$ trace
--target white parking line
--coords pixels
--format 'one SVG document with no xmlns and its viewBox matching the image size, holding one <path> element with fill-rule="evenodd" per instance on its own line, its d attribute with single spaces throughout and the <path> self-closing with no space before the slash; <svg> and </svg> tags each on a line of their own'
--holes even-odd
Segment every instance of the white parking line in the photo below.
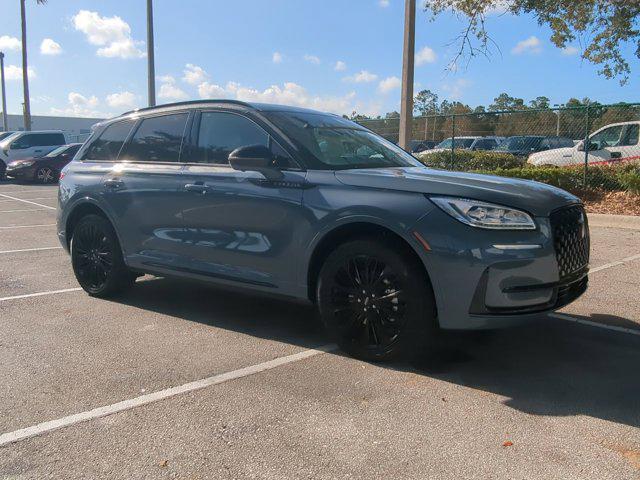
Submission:
<svg viewBox="0 0 640 480">
<path fill-rule="evenodd" d="M 8 250 L 0 251 L 0 254 L 7 254 L 18 253 L 29 252 L 40 251 L 53 250 L 62 249 L 62 246 L 54 246 L 50 247 L 44 247 L 34 248 L 24 249 Z"/>
<path fill-rule="evenodd" d="M 18 198 L 8 195 L 1 193 L 0 192 L 0 196 L 6 198 L 13 200 L 19 201 L 30 204 L 42 207 L 46 208 L 44 209 L 56 210 L 56 207 L 53 207 L 35 202 L 28 200 Z"/>
<path fill-rule="evenodd" d="M 595 273 L 612 267 L 622 265 L 626 263 L 631 261 L 640 259 L 640 254 L 639 254 L 624 258 L 618 261 L 603 265 L 592 269 L 591 268 L 589 273 Z"/>
<path fill-rule="evenodd" d="M 54 200 L 58 198 L 56 197 L 31 197 L 33 198 L 20 199 L 23 200 Z M 16 200 L 7 199 L 3 199 L 5 200 L 0 200 L 0 203 L 12 202 Z"/>
<path fill-rule="evenodd" d="M 202 379 L 182 385 L 162 390 L 141 396 L 58 419 L 45 422 L 29 427 L 0 435 L 0 447 L 55 430 L 128 410 L 183 394 L 256 374 L 310 358 L 314 356 L 328 352 L 336 348 L 334 345 L 325 345 L 315 349 L 311 349 L 285 356 L 236 370 Z"/>
<path fill-rule="evenodd" d="M 57 225 L 55 224 L 37 224 L 35 225 L 18 225 L 2 226 L 1 225 L 0 230 L 11 229 L 33 228 L 42 227 L 48 227 Z"/>
<path fill-rule="evenodd" d="M 37 209 L 26 209 L 6 210 L 0 210 L 0 213 L 10 213 L 27 212 L 44 211 L 48 210 L 43 208 L 39 208 Z"/>
<path fill-rule="evenodd" d="M 29 298 L 43 296 L 59 294 L 73 292 L 81 291 L 83 289 L 79 287 L 74 287 L 76 288 L 72 288 L 57 290 L 49 291 L 18 295 L 0 298 L 0 303 L 8 301 Z"/>
<path fill-rule="evenodd" d="M 566 314 L 553 312 L 548 315 L 551 317 L 556 318 L 562 320 L 587 326 L 619 332 L 625 333 L 633 335 L 640 336 L 640 329 L 636 329 L 621 327 L 613 325 L 609 325 L 591 321 L 577 318 Z"/>
</svg>

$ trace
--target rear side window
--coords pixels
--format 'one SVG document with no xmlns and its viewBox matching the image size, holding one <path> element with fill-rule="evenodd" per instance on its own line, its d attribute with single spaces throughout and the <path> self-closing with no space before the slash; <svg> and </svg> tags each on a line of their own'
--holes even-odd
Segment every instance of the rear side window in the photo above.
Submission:
<svg viewBox="0 0 640 480">
<path fill-rule="evenodd" d="M 99 137 L 91 143 L 86 152 L 83 159 L 91 160 L 114 161 L 118 158 L 118 154 L 134 123 L 132 120 L 113 123 L 106 127 Z"/>
<path fill-rule="evenodd" d="M 42 146 L 51 146 L 62 145 L 66 143 L 65 140 L 64 135 L 60 133 L 41 133 L 37 134 L 33 133 L 31 134 L 27 134 L 20 138 L 20 144 L 25 148 L 35 147 Z"/>
<path fill-rule="evenodd" d="M 620 146 L 633 146 L 638 145 L 640 129 L 640 125 L 636 124 L 631 124 L 633 125 L 628 125 L 623 139 Z"/>
<path fill-rule="evenodd" d="M 188 115 L 187 113 L 180 113 L 147 118 L 142 121 L 132 139 L 125 147 L 120 157 L 127 160 L 149 162 L 178 162 Z"/>
<path fill-rule="evenodd" d="M 197 147 L 190 162 L 221 164 L 228 164 L 228 158 L 230 153 L 238 147 L 253 145 L 261 145 L 269 147 L 269 135 L 259 126 L 247 118 L 236 114 L 221 112 L 203 112 L 201 116 Z"/>
</svg>

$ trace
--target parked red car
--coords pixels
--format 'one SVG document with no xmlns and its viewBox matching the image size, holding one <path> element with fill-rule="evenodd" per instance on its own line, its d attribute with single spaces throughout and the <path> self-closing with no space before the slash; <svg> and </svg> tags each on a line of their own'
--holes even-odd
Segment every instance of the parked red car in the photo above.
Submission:
<svg viewBox="0 0 640 480">
<path fill-rule="evenodd" d="M 6 174 L 7 178 L 17 179 L 36 182 L 45 184 L 57 182 L 62 168 L 70 162 L 82 144 L 80 143 L 75 143 L 61 146 L 42 157 L 27 158 L 14 161 L 7 165 Z"/>
</svg>

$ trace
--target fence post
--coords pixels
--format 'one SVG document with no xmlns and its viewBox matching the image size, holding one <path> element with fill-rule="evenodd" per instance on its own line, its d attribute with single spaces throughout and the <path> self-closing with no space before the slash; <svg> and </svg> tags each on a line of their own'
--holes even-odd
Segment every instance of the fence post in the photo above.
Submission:
<svg viewBox="0 0 640 480">
<path fill-rule="evenodd" d="M 451 169 L 453 169 L 455 160 L 454 161 L 455 135 L 455 114 L 452 114 L 452 133 L 451 154 Z"/>
<path fill-rule="evenodd" d="M 589 103 L 586 106 L 586 111 L 585 118 L 586 116 L 585 134 L 584 143 L 583 141 L 585 155 L 584 156 L 584 163 L 583 184 L 583 188 L 587 188 L 587 178 L 588 162 L 589 146 L 590 148 L 589 141 Z"/>
<path fill-rule="evenodd" d="M 424 140 L 427 140 L 428 138 L 428 116 L 425 115 L 425 123 L 424 136 Z"/>
</svg>

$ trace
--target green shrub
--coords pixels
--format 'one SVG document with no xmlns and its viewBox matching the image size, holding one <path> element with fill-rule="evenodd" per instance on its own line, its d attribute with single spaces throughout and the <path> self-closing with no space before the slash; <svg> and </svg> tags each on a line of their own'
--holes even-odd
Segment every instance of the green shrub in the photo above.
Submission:
<svg viewBox="0 0 640 480">
<path fill-rule="evenodd" d="M 499 168 L 508 169 L 520 167 L 524 165 L 524 160 L 518 158 L 511 154 L 501 153 L 490 151 L 475 151 L 456 149 L 454 151 L 453 158 L 450 150 L 430 153 L 428 151 L 418 155 L 417 158 L 428 167 L 459 171 L 482 170 L 491 170 Z"/>
<path fill-rule="evenodd" d="M 542 167 L 524 166 L 520 168 L 485 170 L 480 170 L 473 172 L 531 180 L 552 185 L 573 192 L 579 192 L 585 190 L 621 191 L 627 190 L 633 193 L 640 193 L 640 166 L 588 166 L 585 185 L 584 170 L 583 166 L 567 167 Z"/>
</svg>

